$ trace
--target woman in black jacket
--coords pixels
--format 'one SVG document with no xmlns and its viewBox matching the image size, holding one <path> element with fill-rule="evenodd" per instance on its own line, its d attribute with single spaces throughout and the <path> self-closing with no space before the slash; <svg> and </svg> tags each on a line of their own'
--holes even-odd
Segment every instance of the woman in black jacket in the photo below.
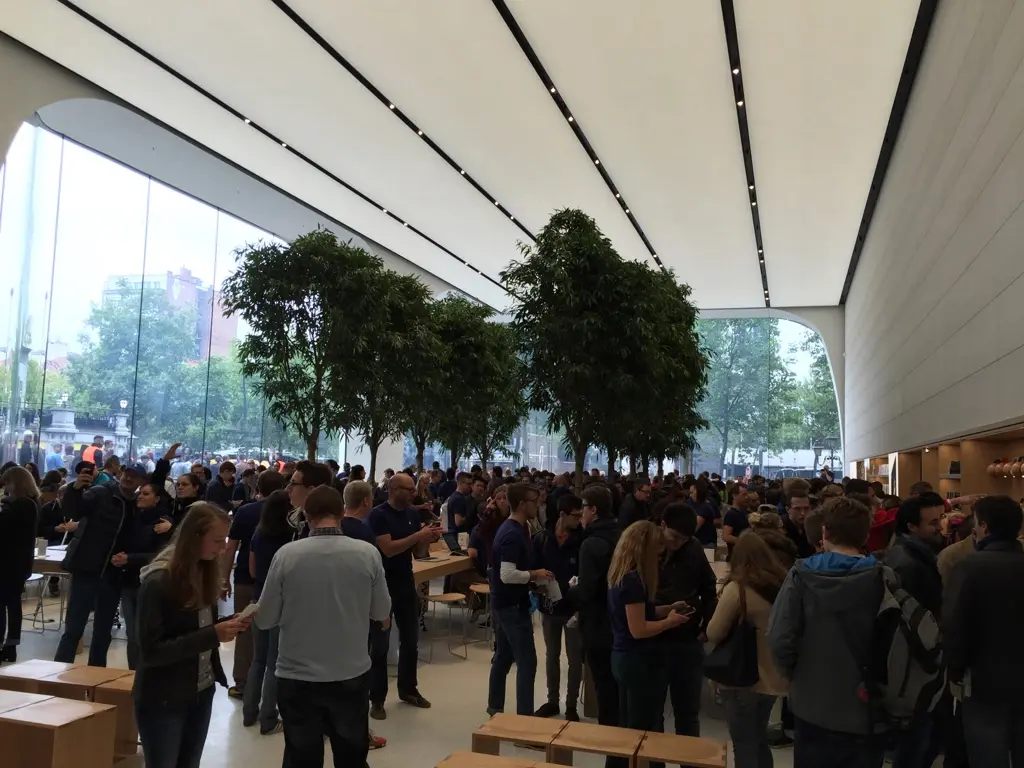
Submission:
<svg viewBox="0 0 1024 768">
<path fill-rule="evenodd" d="M 217 607 L 220 591 L 220 562 L 229 528 L 229 516 L 213 505 L 198 501 L 176 531 L 172 543 L 142 570 L 137 622 L 140 655 L 133 688 L 137 723 L 146 763 L 151 768 L 198 768 L 210 721 L 215 684 L 227 685 L 218 652 L 220 642 L 228 642 L 248 627 L 250 619 L 231 618 L 218 622 Z"/>
<path fill-rule="evenodd" d="M 156 554 L 167 545 L 171 537 L 172 526 L 170 513 L 160 492 L 160 486 L 151 481 L 141 485 L 136 500 L 136 512 L 124 550 L 113 554 L 112 565 L 121 569 L 121 604 L 127 635 L 127 657 L 129 669 L 135 670 L 138 664 L 139 650 L 137 632 L 138 595 L 141 569 L 151 562 Z"/>
<path fill-rule="evenodd" d="M 21 599 L 25 581 L 31 576 L 38 511 L 38 489 L 30 473 L 22 467 L 12 467 L 4 472 L 0 479 L 5 494 L 0 504 L 0 639 L 3 643 L 0 653 L 0 662 L 13 662 L 17 660 L 17 647 L 20 641 L 22 617 Z"/>
</svg>

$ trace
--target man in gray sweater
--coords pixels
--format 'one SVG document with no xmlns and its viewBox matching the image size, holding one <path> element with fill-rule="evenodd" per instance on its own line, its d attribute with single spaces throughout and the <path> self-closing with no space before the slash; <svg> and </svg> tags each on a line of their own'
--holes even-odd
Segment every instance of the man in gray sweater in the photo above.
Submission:
<svg viewBox="0 0 1024 768">
<path fill-rule="evenodd" d="M 330 737 L 335 767 L 364 766 L 368 750 L 369 671 L 371 666 L 367 643 L 370 621 L 388 622 L 391 604 L 380 556 L 374 545 L 345 536 L 339 525 L 345 508 L 340 494 L 329 486 L 320 486 L 309 492 L 304 509 L 310 537 L 286 544 L 275 555 L 261 595 L 256 622 L 261 629 L 279 628 L 279 648 L 277 661 L 278 701 L 286 739 L 284 764 L 298 768 L 324 765 L 324 736 Z"/>
</svg>

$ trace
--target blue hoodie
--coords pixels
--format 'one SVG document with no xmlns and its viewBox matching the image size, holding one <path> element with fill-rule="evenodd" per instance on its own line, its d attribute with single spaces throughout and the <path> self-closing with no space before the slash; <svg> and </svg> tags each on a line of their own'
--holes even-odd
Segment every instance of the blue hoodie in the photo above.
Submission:
<svg viewBox="0 0 1024 768">
<path fill-rule="evenodd" d="M 861 661 L 868 659 L 876 615 L 883 596 L 883 567 L 873 556 L 857 557 L 828 551 L 797 562 L 788 575 L 773 606 L 768 629 L 768 640 L 779 671 L 790 680 L 790 706 L 795 716 L 819 727 L 839 732 L 864 735 L 872 732 L 873 726 L 866 701 L 860 697 Z"/>
</svg>

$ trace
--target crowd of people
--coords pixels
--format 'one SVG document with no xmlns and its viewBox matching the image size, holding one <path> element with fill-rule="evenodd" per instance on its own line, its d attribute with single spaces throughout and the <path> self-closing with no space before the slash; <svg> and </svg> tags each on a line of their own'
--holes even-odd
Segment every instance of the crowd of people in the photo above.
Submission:
<svg viewBox="0 0 1024 768">
<path fill-rule="evenodd" d="M 179 471 L 182 455 L 177 444 L 151 466 L 93 457 L 77 462 L 72 473 L 40 478 L 13 463 L 0 470 L 5 497 L 0 515 L 0 662 L 17 660 L 23 586 L 31 571 L 36 537 L 67 545 L 63 568 L 72 577 L 65 627 L 54 659 L 73 662 L 91 613 L 90 665 L 105 666 L 114 622 L 125 623 L 140 736 L 148 765 L 194 768 L 201 757 L 217 683 L 242 702 L 243 723 L 269 735 L 284 730 L 286 766 L 322 766 L 327 738 L 337 766 L 365 765 L 368 751 L 386 745 L 368 726 L 387 717 L 387 666 L 392 620 L 398 635 L 397 699 L 412 708 L 430 708 L 417 679 L 417 650 L 425 603 L 412 566 L 444 534 L 460 535 L 474 567 L 451 576 L 445 590 L 463 591 L 476 621 L 493 627 L 493 650 L 484 708 L 490 714 L 506 711 L 506 680 L 515 664 L 515 713 L 577 720 L 584 664 L 593 680 L 598 723 L 662 732 L 669 701 L 676 733 L 698 737 L 705 680 L 712 679 L 726 712 L 737 768 L 772 766 L 772 748 L 793 745 L 796 768 L 880 766 L 888 751 L 896 768 L 930 767 L 941 751 L 950 767 L 1024 765 L 1024 668 L 1016 654 L 1024 638 L 1024 559 L 1021 506 L 1006 496 L 942 498 L 922 482 L 903 500 L 886 494 L 882 485 L 849 478 L 775 481 L 670 474 L 657 478 L 501 470 L 387 470 L 381 485 L 368 484 L 363 467 L 304 461 L 268 468 L 227 462 Z M 547 699 L 533 701 L 538 665 L 534 613 L 539 613 Z M 217 653 L 221 643 L 235 641 L 230 681 Z M 728 576 L 720 584 L 711 564 L 718 552 L 728 557 Z M 489 600 L 479 604 L 474 584 L 488 584 Z M 782 728 L 768 727 L 780 699 Z M 232 598 L 232 615 L 219 616 L 218 606 Z M 566 687 L 561 680 L 563 647 L 568 664 Z"/>
</svg>

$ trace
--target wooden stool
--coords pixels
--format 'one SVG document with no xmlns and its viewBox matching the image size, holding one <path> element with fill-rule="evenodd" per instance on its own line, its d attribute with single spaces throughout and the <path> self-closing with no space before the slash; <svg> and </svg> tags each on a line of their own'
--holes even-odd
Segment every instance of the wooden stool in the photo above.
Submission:
<svg viewBox="0 0 1024 768">
<path fill-rule="evenodd" d="M 645 731 L 570 721 L 548 745 L 547 761 L 560 765 L 573 765 L 572 753 L 577 751 L 624 758 L 633 766 L 635 756 L 645 735 Z"/>
<path fill-rule="evenodd" d="M 490 613 L 490 587 L 488 583 L 482 584 L 471 584 L 469 588 L 471 592 L 479 596 L 488 612 L 488 624 L 486 629 L 484 638 L 485 642 L 490 642 L 493 635 L 494 617 Z"/>
<path fill-rule="evenodd" d="M 129 670 L 88 666 L 76 666 L 69 669 L 43 678 L 38 681 L 38 693 L 48 694 L 62 698 L 84 701 L 93 701 L 96 687 L 129 675 L 134 675 Z"/>
<path fill-rule="evenodd" d="M 0 714 L 0 744 L 4 745 L 3 762 L 4 768 L 110 768 L 114 755 L 114 738 L 117 716 L 116 710 L 113 706 L 52 698 L 45 701 L 22 707 Z"/>
<path fill-rule="evenodd" d="M 463 615 L 461 639 L 465 654 L 460 655 L 453 650 L 452 639 L 460 636 L 452 632 L 453 616 L 453 605 L 465 605 L 465 596 L 461 593 L 443 593 L 441 594 L 431 594 L 426 597 L 427 602 L 431 605 L 431 626 L 436 629 L 437 623 L 437 604 L 448 605 L 448 633 L 441 636 L 433 635 L 428 641 L 428 653 L 427 662 L 432 663 L 432 656 L 433 640 L 447 640 L 449 653 L 463 659 L 468 659 L 468 644 L 466 632 L 466 624 L 468 620 L 468 612 Z"/>
<path fill-rule="evenodd" d="M 115 758 L 120 759 L 136 755 L 138 751 L 138 735 L 132 691 L 134 680 L 134 672 L 115 680 L 96 686 L 93 700 L 97 703 L 117 706 L 117 724 L 115 736 Z"/>
<path fill-rule="evenodd" d="M 726 768 L 726 744 L 714 740 L 669 734 L 648 732 L 644 738 L 637 753 L 636 768 L 648 768 L 650 762 L 659 762 L 679 765 L 688 768 Z"/>
<path fill-rule="evenodd" d="M 566 726 L 566 721 L 499 713 L 482 724 L 472 735 L 472 752 L 498 756 L 501 742 L 512 742 L 547 749 L 551 742 Z"/>
<path fill-rule="evenodd" d="M 527 758 L 506 757 L 462 751 L 453 753 L 437 764 L 435 768 L 535 768 L 538 764 L 534 761 Z"/>
<path fill-rule="evenodd" d="M 33 704 L 39 703 L 53 698 L 52 696 L 28 693 L 0 690 L 0 714 Z"/>
<path fill-rule="evenodd" d="M 0 667 L 0 689 L 32 693 L 39 693 L 39 680 L 74 668 L 75 664 L 35 659 L 17 663 L 7 666 Z"/>
</svg>

